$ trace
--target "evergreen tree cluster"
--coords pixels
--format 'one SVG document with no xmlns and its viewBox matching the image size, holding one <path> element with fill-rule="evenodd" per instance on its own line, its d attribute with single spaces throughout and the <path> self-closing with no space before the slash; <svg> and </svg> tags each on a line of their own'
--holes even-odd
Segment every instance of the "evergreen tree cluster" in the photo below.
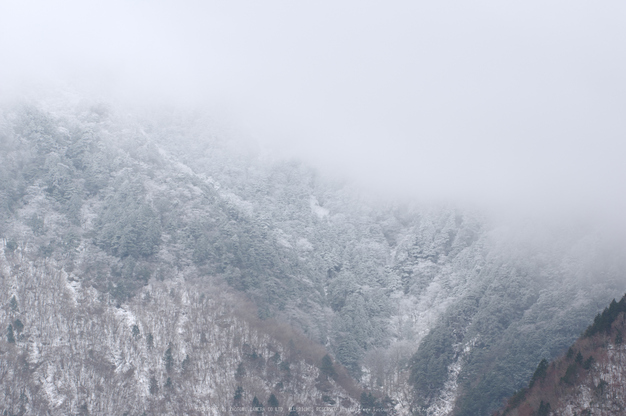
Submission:
<svg viewBox="0 0 626 416">
<path fill-rule="evenodd" d="M 586 329 L 584 333 L 584 337 L 591 337 L 598 333 L 607 333 L 611 328 L 611 326 L 619 314 L 626 312 L 626 295 L 618 302 L 614 299 L 607 308 L 605 308 L 603 312 L 598 314 L 595 318 L 593 324 Z"/>
</svg>

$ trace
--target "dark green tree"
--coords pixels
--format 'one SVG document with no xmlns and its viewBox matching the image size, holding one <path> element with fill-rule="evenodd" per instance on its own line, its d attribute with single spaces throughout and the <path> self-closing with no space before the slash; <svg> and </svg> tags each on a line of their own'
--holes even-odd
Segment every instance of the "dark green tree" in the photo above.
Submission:
<svg viewBox="0 0 626 416">
<path fill-rule="evenodd" d="M 137 325 L 136 324 L 132 326 L 132 330 L 131 331 L 134 338 L 138 337 L 140 333 L 140 331 Z"/>
<path fill-rule="evenodd" d="M 328 404 L 333 405 L 337 402 L 334 400 L 333 400 L 331 396 L 327 395 L 322 395 L 322 401 L 326 403 L 330 403 Z"/>
<path fill-rule="evenodd" d="M 14 333 L 13 331 L 13 327 L 10 323 L 7 329 L 7 342 L 10 343 L 15 343 Z"/>
<path fill-rule="evenodd" d="M 10 302 L 9 304 L 12 311 L 17 311 L 18 307 L 18 304 L 16 299 L 14 295 L 13 295 L 10 300 Z"/>
<path fill-rule="evenodd" d="M 574 362 L 567 367 L 564 377 L 561 377 L 561 382 L 563 382 L 570 385 L 574 384 L 578 371 L 577 365 Z"/>
<path fill-rule="evenodd" d="M 252 401 L 252 410 L 257 412 L 259 415 L 263 413 L 264 407 L 257 397 L 255 395 Z"/>
<path fill-rule="evenodd" d="M 336 376 L 336 372 L 333 365 L 332 359 L 329 354 L 326 354 L 322 359 L 319 367 L 321 372 L 321 374 L 325 375 L 326 377 L 330 377 L 332 378 Z"/>
<path fill-rule="evenodd" d="M 233 400 L 236 402 L 238 402 L 242 400 L 244 391 L 242 387 L 241 386 L 237 386 L 237 387 L 234 394 Z"/>
<path fill-rule="evenodd" d="M 156 395 L 158 392 L 158 383 L 154 375 L 150 379 L 150 384 L 149 391 L 151 395 Z"/>
<path fill-rule="evenodd" d="M 600 380 L 600 381 L 598 384 L 595 388 L 595 393 L 600 399 L 604 398 L 604 396 L 608 383 L 604 380 Z"/>
<path fill-rule="evenodd" d="M 172 349 L 171 344 L 165 352 L 164 357 L 165 368 L 167 372 L 170 372 L 173 367 L 174 361 L 172 353 Z"/>
<path fill-rule="evenodd" d="M 267 403 L 268 407 L 275 408 L 276 408 L 279 406 L 279 402 L 275 395 L 272 393 L 269 398 Z"/>
<path fill-rule="evenodd" d="M 6 244 L 6 251 L 10 253 L 14 252 L 17 248 L 18 246 L 16 242 L 12 240 L 8 240 Z"/>
<path fill-rule="evenodd" d="M 622 333 L 618 330 L 616 335 L 615 338 L 615 344 L 619 346 L 620 345 L 623 343 L 623 338 Z"/>
<path fill-rule="evenodd" d="M 152 349 L 154 345 L 154 341 L 152 333 L 148 333 L 147 337 L 146 338 L 146 344 L 148 349 Z"/>
<path fill-rule="evenodd" d="M 580 351 L 579 351 L 576 356 L 575 361 L 577 364 L 582 365 L 583 363 L 583 357 Z"/>
<path fill-rule="evenodd" d="M 187 354 L 181 364 L 181 368 L 183 373 L 184 373 L 189 369 L 190 363 L 190 358 L 188 354 Z"/>
<path fill-rule="evenodd" d="M 338 341 L 335 351 L 337 360 L 343 364 L 357 380 L 360 379 L 362 370 L 359 361 L 363 353 L 363 349 L 352 334 L 349 334 Z"/>
<path fill-rule="evenodd" d="M 611 328 L 612 324 L 619 314 L 626 311 L 626 296 L 624 296 L 619 303 L 614 299 L 604 311 L 596 316 L 594 320 L 594 323 L 587 328 L 584 334 L 585 337 L 591 337 L 597 333 L 608 332 Z"/>
<path fill-rule="evenodd" d="M 376 399 L 371 393 L 372 392 L 367 393 L 364 391 L 361 395 L 360 399 L 361 415 L 365 416 L 369 416 L 374 415 L 374 410 L 377 406 Z"/>
<path fill-rule="evenodd" d="M 396 401 L 387 395 L 381 400 L 380 405 L 383 410 L 379 410 L 379 412 L 377 412 L 377 415 L 392 416 L 397 414 L 395 407 L 397 403 Z"/>
<path fill-rule="evenodd" d="M 245 376 L 246 374 L 246 370 L 244 365 L 243 362 L 240 362 L 237 368 L 235 376 L 237 377 L 235 378 L 241 378 Z"/>
<path fill-rule="evenodd" d="M 541 401 L 538 409 L 536 415 L 539 416 L 547 416 L 549 415 L 551 411 L 551 407 L 549 402 L 547 402 Z"/>
<path fill-rule="evenodd" d="M 24 327 L 23 323 L 18 319 L 17 319 L 13 322 L 13 326 L 16 332 L 19 334 L 21 333 Z"/>
<path fill-rule="evenodd" d="M 529 387 L 531 387 L 538 381 L 540 381 L 544 379 L 547 373 L 548 366 L 548 362 L 546 359 L 542 359 L 533 375 L 529 384 Z"/>
</svg>

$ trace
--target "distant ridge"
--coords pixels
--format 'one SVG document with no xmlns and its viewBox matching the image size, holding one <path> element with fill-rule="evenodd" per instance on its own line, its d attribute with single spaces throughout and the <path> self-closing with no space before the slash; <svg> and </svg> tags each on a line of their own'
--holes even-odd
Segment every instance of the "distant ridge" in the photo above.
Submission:
<svg viewBox="0 0 626 416">
<path fill-rule="evenodd" d="M 618 302 L 614 299 L 584 332 L 582 336 L 570 347 L 565 355 L 548 364 L 545 359 L 540 362 L 528 386 L 509 398 L 504 409 L 495 412 L 493 416 L 537 416 L 560 415 L 617 415 L 626 414 L 626 346 L 623 341 L 623 335 L 626 331 L 626 295 Z"/>
</svg>

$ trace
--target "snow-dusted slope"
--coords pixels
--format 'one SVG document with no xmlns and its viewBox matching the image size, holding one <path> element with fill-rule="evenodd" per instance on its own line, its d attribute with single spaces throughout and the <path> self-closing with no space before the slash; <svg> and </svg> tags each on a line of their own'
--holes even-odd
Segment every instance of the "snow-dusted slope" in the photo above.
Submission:
<svg viewBox="0 0 626 416">
<path fill-rule="evenodd" d="M 295 343 L 287 344 L 246 319 L 242 310 L 251 306 L 224 289 L 207 283 L 186 282 L 183 275 L 167 282 L 151 281 L 131 300 L 118 305 L 109 296 L 76 281 L 77 275 L 63 270 L 63 265 L 53 261 L 30 261 L 28 253 L 18 250 L 1 257 L 0 296 L 0 321 L 4 328 L 13 327 L 14 341 L 0 340 L 0 373 L 3 387 L 0 393 L 0 408 L 8 414 L 39 415 L 88 414 L 92 415 L 161 414 L 179 415 L 183 414 L 222 415 L 234 412 L 234 408 L 250 408 L 254 396 L 265 406 L 272 393 L 285 411 L 293 406 L 317 406 L 341 414 L 348 414 L 357 403 L 337 382 L 320 374 L 319 368 L 301 350 L 303 337 L 293 333 Z M 233 399 L 238 385 L 243 389 L 241 399 Z"/>
<path fill-rule="evenodd" d="M 540 365 L 537 370 L 529 387 L 521 390 L 513 397 L 509 399 L 507 407 L 497 412 L 495 416 L 526 416 L 537 415 L 541 416 L 556 415 L 562 416 L 591 415 L 608 416 L 626 414 L 626 346 L 623 340 L 623 335 L 626 331 L 626 296 L 620 303 L 614 302 L 594 322 L 580 339 L 570 347 L 567 354 L 549 364 Z"/>
<path fill-rule="evenodd" d="M 56 105 L 38 103 L 4 109 L 0 116 L 0 234 L 8 262 L 24 262 L 29 271 L 4 265 L 8 288 L 21 287 L 27 297 L 41 288 L 48 292 L 47 279 L 25 288 L 20 285 L 30 272 L 58 276 L 62 290 L 51 291 L 49 296 L 68 298 L 63 307 L 79 308 L 87 290 L 92 299 L 80 320 L 95 319 L 94 328 L 104 322 L 139 333 L 121 345 L 111 345 L 105 357 L 116 383 L 126 384 L 122 376 L 132 369 L 137 386 L 165 395 L 164 385 L 177 379 L 155 368 L 141 374 L 133 356 L 151 368 L 163 360 L 171 342 L 171 361 L 193 369 L 194 336 L 184 331 L 195 323 L 188 314 L 201 303 L 196 295 L 207 282 L 224 283 L 257 305 L 260 322 L 286 322 L 345 366 L 355 380 L 381 400 L 386 394 L 396 401 L 399 413 L 484 415 L 527 381 L 540 358 L 559 355 L 605 302 L 625 290 L 624 263 L 619 247 L 595 229 L 579 227 L 561 229 L 529 220 L 516 223 L 497 222 L 485 214 L 449 205 L 403 204 L 366 199 L 348 184 L 338 183 L 297 161 L 276 160 L 253 152 L 240 141 L 223 136 L 205 118 L 165 112 L 139 115 L 100 105 L 62 99 Z M 50 403 L 60 403 L 67 394 L 56 383 L 52 366 L 39 379 Z M 214 396 L 213 373 L 223 371 L 210 365 L 192 373 L 203 381 L 193 394 Z M 60 324 L 51 317 L 65 315 L 46 303 L 40 333 L 57 332 Z M 146 292 L 171 291 L 171 285 L 178 287 L 166 306 L 164 297 L 143 302 Z M 166 315 L 173 320 L 164 334 L 147 324 Z M 85 365 L 95 360 L 81 347 L 72 355 Z M 57 337 L 50 345 L 70 349 L 70 338 Z M 318 382 L 327 404 L 332 400 L 332 388 Z M 155 347 L 147 349 L 147 332 L 152 334 Z M 267 347 L 257 346 L 267 365 Z M 112 343 L 108 330 L 101 333 L 107 343 Z M 191 335 L 191 344 L 177 344 Z M 42 354 L 38 343 L 32 354 Z M 176 298 L 177 289 L 188 295 Z M 208 352 L 212 342 L 203 341 Z"/>
</svg>

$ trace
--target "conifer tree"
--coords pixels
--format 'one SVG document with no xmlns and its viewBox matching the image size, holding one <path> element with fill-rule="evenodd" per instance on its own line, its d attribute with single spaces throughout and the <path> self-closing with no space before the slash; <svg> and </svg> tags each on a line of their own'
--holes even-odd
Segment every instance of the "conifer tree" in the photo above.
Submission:
<svg viewBox="0 0 626 416">
<path fill-rule="evenodd" d="M 537 381 L 542 380 L 544 379 L 547 373 L 548 366 L 548 362 L 546 359 L 542 359 L 539 364 L 534 374 L 533 375 L 529 384 L 529 387 L 532 387 Z"/>
<path fill-rule="evenodd" d="M 242 361 L 240 362 L 236 371 L 236 375 L 235 373 L 236 378 L 240 378 L 245 376 L 246 375 L 246 371 Z"/>
<path fill-rule="evenodd" d="M 190 358 L 188 354 L 187 354 L 181 364 L 181 368 L 183 373 L 187 371 L 189 367 L 190 363 Z"/>
<path fill-rule="evenodd" d="M 376 399 L 371 392 L 367 393 L 363 391 L 360 398 L 361 412 L 362 415 L 374 415 L 373 410 L 376 406 Z"/>
<path fill-rule="evenodd" d="M 580 351 L 579 351 L 576 356 L 575 361 L 577 364 L 582 365 L 583 363 L 583 357 Z"/>
<path fill-rule="evenodd" d="M 15 343 L 14 333 L 13 332 L 13 327 L 10 323 L 7 329 L 7 342 L 10 343 Z"/>
<path fill-rule="evenodd" d="M 268 407 L 276 408 L 279 406 L 279 402 L 274 394 L 272 393 L 269 398 L 267 403 L 268 405 Z"/>
<path fill-rule="evenodd" d="M 285 372 L 288 377 L 291 373 L 290 369 L 290 365 L 288 361 L 282 361 L 279 366 L 280 370 Z"/>
<path fill-rule="evenodd" d="M 171 344 L 166 351 L 164 356 L 164 360 L 165 366 L 166 371 L 170 372 L 173 366 L 173 361 L 172 349 Z"/>
<path fill-rule="evenodd" d="M 18 319 L 17 319 L 13 322 L 13 326 L 15 330 L 18 334 L 20 334 L 24 327 L 23 323 Z"/>
<path fill-rule="evenodd" d="M 255 395 L 252 402 L 252 410 L 257 412 L 259 415 L 263 413 L 263 409 L 264 407 L 257 397 Z"/>
<path fill-rule="evenodd" d="M 244 391 L 242 387 L 241 386 L 237 386 L 233 399 L 235 402 L 239 402 L 243 397 L 243 393 Z"/>
<path fill-rule="evenodd" d="M 547 402 L 541 401 L 538 409 L 536 413 L 537 416 L 548 416 L 551 412 L 551 406 L 549 402 Z"/>
<path fill-rule="evenodd" d="M 152 376 L 150 380 L 150 386 L 149 391 L 151 395 L 153 395 L 157 394 L 158 390 L 158 384 L 156 379 L 155 376 Z"/>
<path fill-rule="evenodd" d="M 8 240 L 6 244 L 6 251 L 10 253 L 14 252 L 17 248 L 18 246 L 16 242 L 12 240 Z"/>
<path fill-rule="evenodd" d="M 332 360 L 329 354 L 327 354 L 322 358 L 321 363 L 319 368 L 320 368 L 321 373 L 327 377 L 335 377 L 336 373 L 333 365 Z"/>
</svg>

